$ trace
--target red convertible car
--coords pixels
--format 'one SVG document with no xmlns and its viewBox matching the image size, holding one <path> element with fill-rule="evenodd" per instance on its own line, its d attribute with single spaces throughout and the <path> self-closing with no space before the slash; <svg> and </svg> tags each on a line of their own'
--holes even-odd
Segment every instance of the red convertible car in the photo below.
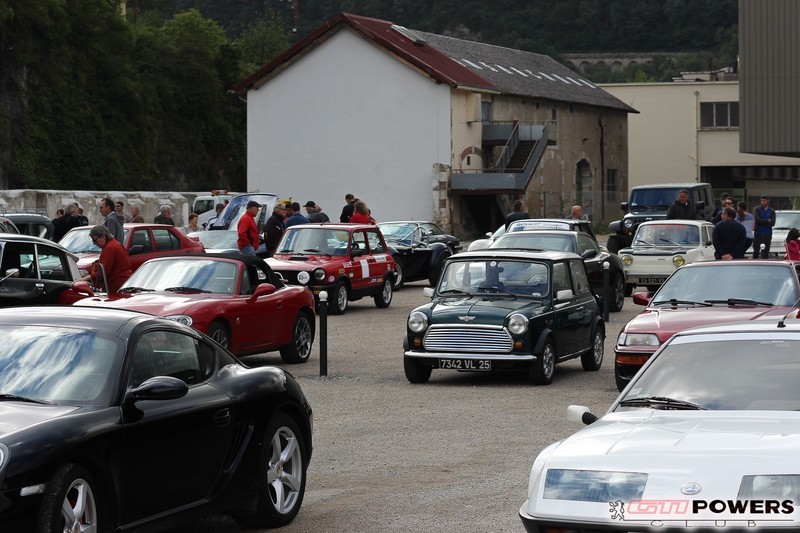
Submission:
<svg viewBox="0 0 800 533">
<path fill-rule="evenodd" d="M 222 346 L 238 356 L 264 352 L 279 349 L 284 363 L 304 363 L 309 359 L 314 338 L 315 319 L 313 294 L 305 287 L 285 285 L 264 261 L 258 257 L 236 253 L 224 254 L 202 254 L 159 258 L 148 261 L 135 272 L 115 295 L 108 297 L 93 297 L 82 300 L 76 305 L 85 306 L 108 307 L 146 312 L 168 318 L 193 327 L 209 336 Z"/>
<path fill-rule="evenodd" d="M 653 353 L 675 333 L 693 327 L 736 321 L 767 319 L 777 320 L 791 311 L 800 297 L 800 284 L 797 270 L 800 265 L 789 261 L 752 260 L 748 261 L 712 261 L 688 264 L 676 270 L 655 293 L 637 292 L 633 297 L 634 303 L 647 306 L 645 310 L 627 323 L 619 334 L 615 348 L 615 376 L 617 387 L 622 390 Z"/>
</svg>

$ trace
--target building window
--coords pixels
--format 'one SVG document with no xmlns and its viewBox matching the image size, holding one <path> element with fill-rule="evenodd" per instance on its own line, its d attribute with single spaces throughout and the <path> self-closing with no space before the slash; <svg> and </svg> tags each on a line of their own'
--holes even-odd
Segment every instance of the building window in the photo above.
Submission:
<svg viewBox="0 0 800 533">
<path fill-rule="evenodd" d="M 739 102 L 710 102 L 700 104 L 700 123 L 702 129 L 723 128 L 739 128 Z"/>
<path fill-rule="evenodd" d="M 618 183 L 617 182 L 617 169 L 607 169 L 606 186 L 607 201 L 611 201 L 612 202 L 617 200 Z"/>
</svg>

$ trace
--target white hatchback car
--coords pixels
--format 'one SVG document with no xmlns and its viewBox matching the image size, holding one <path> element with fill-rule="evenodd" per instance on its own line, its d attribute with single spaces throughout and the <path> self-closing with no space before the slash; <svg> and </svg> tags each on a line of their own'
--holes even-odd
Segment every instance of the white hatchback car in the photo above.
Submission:
<svg viewBox="0 0 800 533">
<path fill-rule="evenodd" d="M 626 296 L 630 296 L 635 286 L 643 286 L 653 291 L 664 282 L 678 267 L 688 263 L 714 260 L 714 250 L 712 242 L 713 224 L 699 220 L 653 220 L 640 224 L 633 239 L 632 247 L 621 249 L 618 254 L 624 265 L 626 276 Z"/>
</svg>

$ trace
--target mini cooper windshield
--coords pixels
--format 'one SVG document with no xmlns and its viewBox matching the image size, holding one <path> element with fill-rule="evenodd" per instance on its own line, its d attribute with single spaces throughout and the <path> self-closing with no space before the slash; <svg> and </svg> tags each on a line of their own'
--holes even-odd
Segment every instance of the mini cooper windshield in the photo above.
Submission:
<svg viewBox="0 0 800 533">
<path fill-rule="evenodd" d="M 545 263 L 515 260 L 475 259 L 460 261 L 449 261 L 440 279 L 437 291 L 440 296 L 472 294 L 507 294 L 534 297 L 542 297 L 549 294 L 549 270 Z"/>
</svg>

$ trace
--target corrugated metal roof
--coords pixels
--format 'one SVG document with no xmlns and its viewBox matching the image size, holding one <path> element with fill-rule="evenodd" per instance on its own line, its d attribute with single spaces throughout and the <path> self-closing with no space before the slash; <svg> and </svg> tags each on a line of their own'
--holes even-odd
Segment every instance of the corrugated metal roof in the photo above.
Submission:
<svg viewBox="0 0 800 533">
<path fill-rule="evenodd" d="M 298 58 L 323 42 L 331 35 L 346 26 L 413 66 L 440 83 L 475 90 L 611 108 L 631 112 L 635 110 L 548 56 L 438 35 L 405 28 L 383 20 L 342 13 L 303 39 L 235 87 L 237 93 L 260 87 Z"/>
</svg>

